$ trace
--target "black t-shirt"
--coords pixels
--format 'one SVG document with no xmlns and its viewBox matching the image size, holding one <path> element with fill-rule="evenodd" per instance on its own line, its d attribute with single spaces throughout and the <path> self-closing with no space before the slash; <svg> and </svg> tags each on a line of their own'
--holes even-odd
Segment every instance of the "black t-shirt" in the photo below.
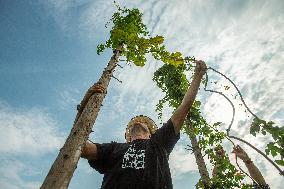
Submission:
<svg viewBox="0 0 284 189">
<path fill-rule="evenodd" d="M 98 159 L 94 161 L 89 160 L 89 165 L 102 174 L 104 174 L 103 182 L 101 188 L 104 189 L 159 189 L 163 188 L 172 189 L 172 181 L 168 161 L 169 156 L 180 136 L 175 134 L 174 128 L 171 119 L 166 123 L 153 134 L 150 139 L 141 139 L 135 140 L 129 143 L 118 143 L 114 142 L 103 144 L 97 144 L 98 155 Z"/>
</svg>

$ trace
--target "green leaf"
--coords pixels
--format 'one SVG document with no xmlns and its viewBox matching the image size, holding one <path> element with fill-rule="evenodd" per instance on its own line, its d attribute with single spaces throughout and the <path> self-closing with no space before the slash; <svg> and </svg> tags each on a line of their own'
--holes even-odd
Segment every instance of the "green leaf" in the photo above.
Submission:
<svg viewBox="0 0 284 189">
<path fill-rule="evenodd" d="M 250 133 L 254 136 L 256 136 L 256 132 L 257 134 L 260 130 L 260 126 L 257 124 L 252 124 L 250 128 Z"/>
<path fill-rule="evenodd" d="M 284 166 L 284 160 L 275 160 L 275 162 L 279 165 Z"/>
<path fill-rule="evenodd" d="M 270 150 L 272 156 L 275 157 L 277 154 L 277 152 L 274 148 Z"/>
<path fill-rule="evenodd" d="M 267 149 L 266 147 L 265 152 L 268 156 L 270 151 L 268 148 Z"/>
<path fill-rule="evenodd" d="M 221 125 L 223 123 L 221 122 L 217 122 L 213 124 L 213 127 L 216 127 Z"/>
<path fill-rule="evenodd" d="M 200 107 L 201 103 L 200 101 L 196 100 L 194 102 L 195 106 Z"/>
</svg>

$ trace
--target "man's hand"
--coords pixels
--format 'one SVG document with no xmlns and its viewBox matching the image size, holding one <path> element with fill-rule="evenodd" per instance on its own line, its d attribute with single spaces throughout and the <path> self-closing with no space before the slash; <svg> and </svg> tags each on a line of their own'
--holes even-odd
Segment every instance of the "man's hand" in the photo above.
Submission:
<svg viewBox="0 0 284 189">
<path fill-rule="evenodd" d="M 201 60 L 197 60 L 196 62 L 195 60 L 196 65 L 195 69 L 195 73 L 197 73 L 203 76 L 205 73 L 207 69 L 205 62 Z"/>
<path fill-rule="evenodd" d="M 250 161 L 250 159 L 247 153 L 238 145 L 233 149 L 232 153 L 235 153 L 237 157 L 243 160 L 244 162 L 249 161 Z"/>
<path fill-rule="evenodd" d="M 89 88 L 80 104 L 77 105 L 77 109 L 79 112 L 83 111 L 83 110 L 87 103 L 90 97 L 95 93 L 106 93 L 106 90 L 105 89 L 99 81 L 98 83 L 96 83 L 92 86 Z"/>
</svg>

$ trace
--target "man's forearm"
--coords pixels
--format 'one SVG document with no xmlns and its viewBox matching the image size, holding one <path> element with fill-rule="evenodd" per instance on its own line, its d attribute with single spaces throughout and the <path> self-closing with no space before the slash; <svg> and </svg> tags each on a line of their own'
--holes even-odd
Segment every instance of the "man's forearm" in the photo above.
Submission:
<svg viewBox="0 0 284 189">
<path fill-rule="evenodd" d="M 193 79 L 189 88 L 184 97 L 182 102 L 178 108 L 176 109 L 171 118 L 172 121 L 175 129 L 175 133 L 178 134 L 189 111 L 192 106 L 198 91 L 202 78 L 206 70 L 206 66 L 204 62 L 199 62 L 199 65 L 197 65 Z"/>
<path fill-rule="evenodd" d="M 97 146 L 94 144 L 87 142 L 86 143 L 84 147 L 83 146 L 81 157 L 89 160 L 96 160 L 97 158 Z"/>
</svg>

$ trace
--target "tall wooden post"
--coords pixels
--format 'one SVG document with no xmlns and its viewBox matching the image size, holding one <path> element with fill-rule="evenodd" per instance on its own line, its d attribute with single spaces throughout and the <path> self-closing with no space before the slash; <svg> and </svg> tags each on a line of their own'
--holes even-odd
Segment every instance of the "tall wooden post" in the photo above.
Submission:
<svg viewBox="0 0 284 189">
<path fill-rule="evenodd" d="M 94 93 L 89 99 L 89 100 L 84 108 L 77 118 L 76 118 L 70 133 L 64 145 L 61 149 L 56 159 L 50 169 L 40 189 L 66 189 L 69 184 L 81 155 L 81 149 L 87 140 L 92 130 L 93 125 L 95 122 L 99 111 L 106 94 L 102 93 Z M 118 60 L 120 54 L 119 50 L 115 50 L 113 55 L 99 80 L 103 88 L 107 89 Z"/>
<path fill-rule="evenodd" d="M 188 115 L 186 122 L 186 125 L 189 131 L 189 137 L 191 141 L 192 147 L 193 152 L 194 152 L 196 162 L 198 166 L 199 173 L 202 181 L 205 187 L 205 188 L 209 188 L 210 184 L 210 179 L 208 171 L 206 167 L 206 165 L 204 159 L 202 155 L 202 153 L 197 140 L 196 135 L 195 135 L 193 126 L 190 125 L 190 120 Z"/>
</svg>

